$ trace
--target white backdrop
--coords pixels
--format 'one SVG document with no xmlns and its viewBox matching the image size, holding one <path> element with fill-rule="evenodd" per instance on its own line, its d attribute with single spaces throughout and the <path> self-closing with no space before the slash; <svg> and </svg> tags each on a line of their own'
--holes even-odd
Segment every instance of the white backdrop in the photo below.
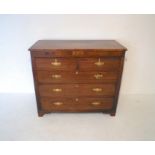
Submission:
<svg viewBox="0 0 155 155">
<path fill-rule="evenodd" d="M 30 93 L 34 92 L 32 75 L 31 68 L 30 55 L 27 49 L 36 41 L 42 39 L 116 39 L 121 43 L 128 48 L 123 75 L 123 79 L 121 89 L 121 93 L 124 94 L 155 93 L 155 15 L 0 15 L 0 92 L 10 92 L 14 93 L 16 92 L 23 93 L 21 92 Z"/>
</svg>

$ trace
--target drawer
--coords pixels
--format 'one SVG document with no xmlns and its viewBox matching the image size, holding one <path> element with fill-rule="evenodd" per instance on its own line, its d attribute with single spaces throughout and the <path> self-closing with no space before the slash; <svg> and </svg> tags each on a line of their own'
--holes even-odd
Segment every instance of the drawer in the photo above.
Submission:
<svg viewBox="0 0 155 155">
<path fill-rule="evenodd" d="M 76 69 L 77 65 L 77 64 L 76 60 L 72 59 L 55 58 L 54 58 L 36 58 L 35 61 L 35 69 L 38 70 L 47 70 L 56 71 L 54 70 L 58 71 L 56 70 L 61 71 L 71 71 Z"/>
<path fill-rule="evenodd" d="M 112 108 L 113 104 L 113 99 L 111 98 L 58 98 L 60 99 L 54 98 L 41 98 L 41 106 L 43 110 L 48 111 L 90 111 L 99 110 L 101 111 L 106 110 L 110 110 Z"/>
<path fill-rule="evenodd" d="M 40 83 L 98 83 L 109 82 L 113 82 L 113 83 L 117 81 L 117 72 L 86 72 L 82 72 L 74 71 L 70 72 L 54 71 L 37 71 L 37 78 Z"/>
<path fill-rule="evenodd" d="M 49 50 L 47 51 L 43 50 L 35 52 L 31 52 L 31 55 L 34 57 L 54 57 L 52 58 L 56 57 L 56 58 L 58 57 L 65 58 L 63 57 L 67 58 L 71 58 L 71 57 L 73 58 L 82 57 L 80 58 L 84 57 L 82 58 L 86 57 L 84 58 L 91 57 L 109 57 L 109 55 L 113 56 L 114 57 L 118 57 L 123 55 L 124 53 L 123 51 L 119 51 L 113 50 L 115 51 L 110 51 L 110 55 L 109 52 L 109 50 L 104 51 L 101 49 L 89 49 L 77 50 L 69 49 L 71 50 L 67 49 L 63 50 L 58 49 L 60 50 Z"/>
<path fill-rule="evenodd" d="M 45 97 L 63 97 L 76 96 L 74 97 L 81 96 L 114 96 L 115 90 L 115 85 L 113 84 L 60 84 L 46 85 L 44 84 L 39 86 L 39 92 L 40 96 Z"/>
<path fill-rule="evenodd" d="M 118 58 L 82 58 L 84 59 L 79 59 L 79 69 L 82 71 L 94 71 L 92 70 L 99 71 L 115 71 L 119 69 L 120 65 L 120 59 Z"/>
</svg>

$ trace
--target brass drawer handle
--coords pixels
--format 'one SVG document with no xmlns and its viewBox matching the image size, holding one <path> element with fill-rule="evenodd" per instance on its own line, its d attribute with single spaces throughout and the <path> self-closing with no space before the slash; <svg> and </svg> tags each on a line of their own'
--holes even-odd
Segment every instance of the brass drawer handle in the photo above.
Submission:
<svg viewBox="0 0 155 155">
<path fill-rule="evenodd" d="M 52 78 L 58 79 L 61 78 L 61 75 L 55 74 L 51 76 L 53 77 Z"/>
<path fill-rule="evenodd" d="M 54 87 L 53 92 L 62 92 L 62 89 L 60 88 L 55 88 Z"/>
<path fill-rule="evenodd" d="M 102 90 L 102 88 L 93 88 L 92 90 L 95 92 L 101 92 Z"/>
<path fill-rule="evenodd" d="M 54 102 L 53 104 L 57 106 L 59 106 L 63 104 L 63 102 Z"/>
<path fill-rule="evenodd" d="M 102 104 L 99 102 L 92 102 L 91 104 L 95 106 L 98 105 Z"/>
<path fill-rule="evenodd" d="M 101 74 L 96 74 L 93 76 L 97 79 L 99 79 L 103 78 L 103 75 Z"/>
<path fill-rule="evenodd" d="M 104 64 L 104 62 L 100 60 L 100 57 L 97 62 L 93 63 L 98 66 L 103 66 Z"/>
<path fill-rule="evenodd" d="M 54 62 L 51 62 L 51 65 L 56 66 L 61 66 L 61 62 L 57 62 L 59 61 L 56 59 L 54 59 Z"/>
<path fill-rule="evenodd" d="M 72 56 L 80 56 L 84 54 L 84 52 L 82 51 L 72 51 Z"/>
</svg>

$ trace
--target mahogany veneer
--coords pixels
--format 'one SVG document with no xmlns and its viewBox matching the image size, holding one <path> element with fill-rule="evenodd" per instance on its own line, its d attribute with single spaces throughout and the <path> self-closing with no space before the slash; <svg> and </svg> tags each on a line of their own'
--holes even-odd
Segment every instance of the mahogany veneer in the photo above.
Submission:
<svg viewBox="0 0 155 155">
<path fill-rule="evenodd" d="M 54 112 L 101 112 L 108 113 L 112 116 L 115 116 L 116 111 L 123 68 L 124 59 L 126 48 L 117 42 L 113 40 L 47 40 L 39 40 L 29 49 L 31 53 L 32 66 L 34 81 L 35 90 L 37 102 L 38 114 L 40 117 L 47 113 Z"/>
</svg>

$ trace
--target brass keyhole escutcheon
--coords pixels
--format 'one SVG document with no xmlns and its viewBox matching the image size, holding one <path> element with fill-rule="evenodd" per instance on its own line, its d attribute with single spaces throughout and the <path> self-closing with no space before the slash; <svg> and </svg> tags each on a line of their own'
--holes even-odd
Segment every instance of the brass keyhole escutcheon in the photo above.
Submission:
<svg viewBox="0 0 155 155">
<path fill-rule="evenodd" d="M 72 51 L 72 56 L 82 56 L 84 53 L 84 51 Z"/>
</svg>

